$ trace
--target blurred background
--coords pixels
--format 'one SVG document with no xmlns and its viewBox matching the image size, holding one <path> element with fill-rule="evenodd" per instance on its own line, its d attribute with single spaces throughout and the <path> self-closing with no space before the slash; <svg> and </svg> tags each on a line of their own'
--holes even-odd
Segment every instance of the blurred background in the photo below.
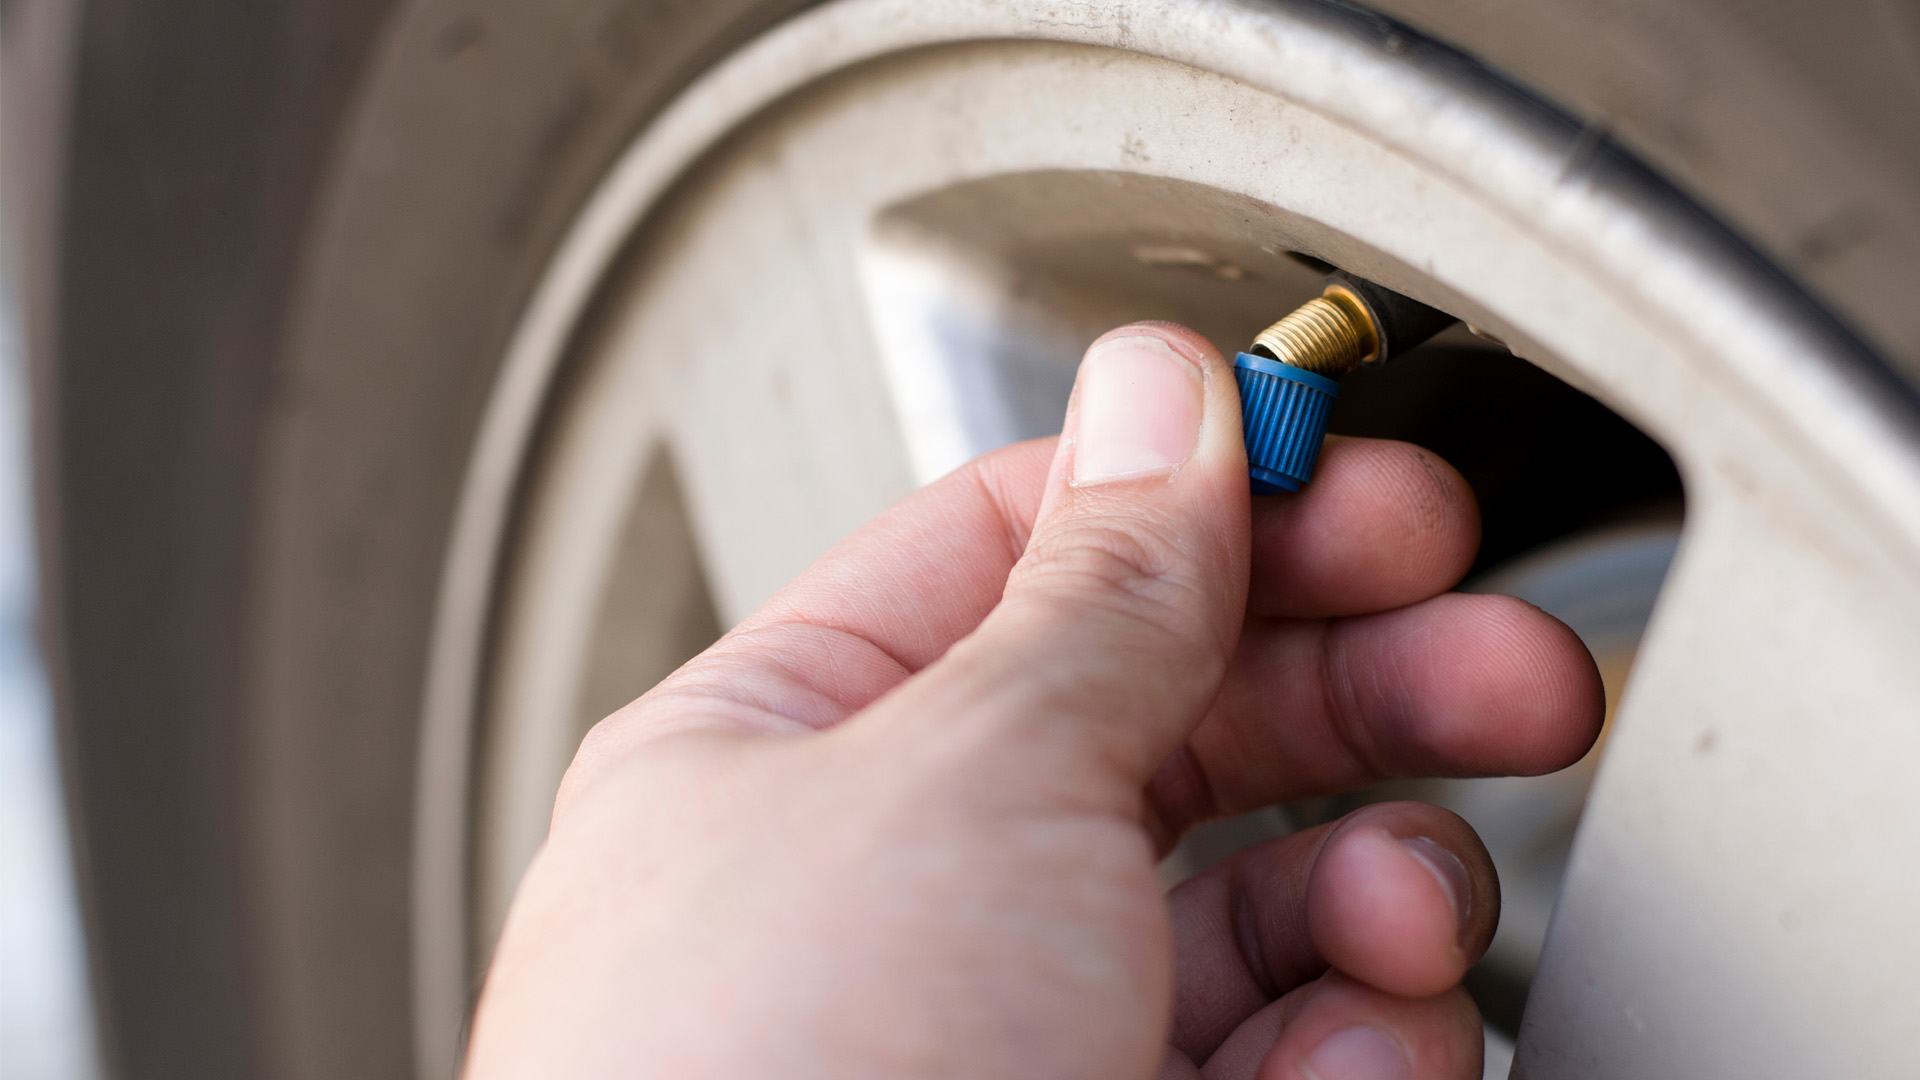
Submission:
<svg viewBox="0 0 1920 1080">
<path fill-rule="evenodd" d="M 0 276 L 0 1076 L 10 1080 L 88 1080 L 100 1076 L 77 891 L 74 882 L 53 715 L 38 642 L 25 376 L 11 282 Z"/>
</svg>

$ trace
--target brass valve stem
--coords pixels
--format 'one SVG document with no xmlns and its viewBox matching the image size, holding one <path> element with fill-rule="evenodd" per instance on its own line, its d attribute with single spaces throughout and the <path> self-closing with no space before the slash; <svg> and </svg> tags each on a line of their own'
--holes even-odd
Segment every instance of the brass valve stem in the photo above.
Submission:
<svg viewBox="0 0 1920 1080">
<path fill-rule="evenodd" d="M 1309 301 L 1260 333 L 1250 347 L 1234 359 L 1251 491 L 1258 496 L 1298 491 L 1310 481 L 1328 427 L 1333 403 L 1342 390 L 1339 379 L 1366 361 L 1385 361 L 1415 348 L 1456 321 L 1451 315 L 1361 278 L 1336 270 L 1328 277 L 1321 296 Z"/>
<path fill-rule="evenodd" d="M 1249 351 L 1314 373 L 1337 379 L 1379 354 L 1382 336 L 1363 302 L 1352 291 L 1339 284 L 1329 284 L 1322 296 L 1309 301 L 1257 335 Z"/>
</svg>

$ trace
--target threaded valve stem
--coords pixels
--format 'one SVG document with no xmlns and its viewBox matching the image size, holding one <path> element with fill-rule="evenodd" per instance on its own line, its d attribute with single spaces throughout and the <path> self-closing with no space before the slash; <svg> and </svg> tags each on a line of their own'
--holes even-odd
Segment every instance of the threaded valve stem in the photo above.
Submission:
<svg viewBox="0 0 1920 1080">
<path fill-rule="evenodd" d="M 1363 279 L 1336 270 L 1326 282 L 1322 296 L 1312 299 L 1260 333 L 1247 351 L 1237 355 L 1233 369 L 1242 400 L 1243 427 L 1251 488 L 1256 495 L 1299 490 L 1312 476 L 1342 377 L 1366 361 L 1387 360 L 1420 345 L 1455 321 L 1451 315 Z"/>
<path fill-rule="evenodd" d="M 1309 301 L 1257 335 L 1249 351 L 1316 374 L 1338 379 L 1379 352 L 1380 338 L 1363 302 L 1342 286 L 1330 286 L 1324 295 Z"/>
</svg>

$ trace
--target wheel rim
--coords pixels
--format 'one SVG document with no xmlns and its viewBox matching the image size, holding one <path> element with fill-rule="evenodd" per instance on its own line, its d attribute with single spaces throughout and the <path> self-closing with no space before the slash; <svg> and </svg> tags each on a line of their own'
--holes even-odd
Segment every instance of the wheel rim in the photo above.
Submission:
<svg viewBox="0 0 1920 1080">
<path fill-rule="evenodd" d="M 1307 251 L 1447 308 L 1632 419 L 1671 450 L 1688 482 L 1689 526 L 1589 808 L 1530 1008 L 1519 1061 L 1545 1074 L 1573 1054 L 1593 1074 L 1794 1072 L 1846 1040 L 1866 1073 L 1898 1061 L 1897 993 L 1870 994 L 1858 979 L 1915 961 L 1873 935 L 1920 901 L 1920 871 L 1858 856 L 1920 826 L 1896 762 L 1920 746 L 1910 718 L 1920 557 L 1920 475 L 1906 400 L 1874 383 L 1872 361 L 1734 242 L 1597 138 L 1447 51 L 1346 11 L 1317 6 L 855 3 L 799 17 L 713 70 L 643 134 L 582 213 L 523 317 L 474 455 L 447 562 L 425 707 L 416 868 L 416 980 L 423 1070 L 439 1071 L 465 1006 L 474 927 L 494 920 L 569 749 L 597 613 L 642 476 L 662 440 L 680 462 L 697 540 L 724 619 L 739 616 L 838 536 L 927 477 L 1054 414 L 1080 340 L 1121 317 L 1182 315 L 1229 344 L 1307 285 L 1283 252 Z M 482 701 L 494 761 L 477 801 L 468 789 Z M 479 913 L 465 889 L 469 842 L 481 855 Z M 1793 780 L 1791 806 L 1767 792 L 1754 771 Z"/>
</svg>

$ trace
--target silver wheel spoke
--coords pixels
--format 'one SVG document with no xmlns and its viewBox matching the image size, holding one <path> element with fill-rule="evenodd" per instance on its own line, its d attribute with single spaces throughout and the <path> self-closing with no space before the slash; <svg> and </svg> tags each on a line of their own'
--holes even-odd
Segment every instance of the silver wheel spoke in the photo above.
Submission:
<svg viewBox="0 0 1920 1080">
<path fill-rule="evenodd" d="M 1883 1065 L 1908 1059 L 1912 1005 L 1907 975 L 1920 960 L 1911 934 L 1895 931 L 1912 917 L 1920 879 L 1909 853 L 1920 822 L 1907 764 L 1920 749 L 1920 668 L 1915 595 L 1886 588 L 1911 572 L 1888 564 L 1837 515 L 1827 524 L 1780 529 L 1778 490 L 1735 489 L 1694 496 L 1682 551 L 1668 580 L 1587 805 L 1522 1033 L 1521 1075 L 1564 1076 L 1575 1061 L 1581 1076 L 1642 1076 L 1637 1063 L 1657 1060 L 1664 1074 L 1697 1076 L 1880 1075 Z"/>
</svg>

